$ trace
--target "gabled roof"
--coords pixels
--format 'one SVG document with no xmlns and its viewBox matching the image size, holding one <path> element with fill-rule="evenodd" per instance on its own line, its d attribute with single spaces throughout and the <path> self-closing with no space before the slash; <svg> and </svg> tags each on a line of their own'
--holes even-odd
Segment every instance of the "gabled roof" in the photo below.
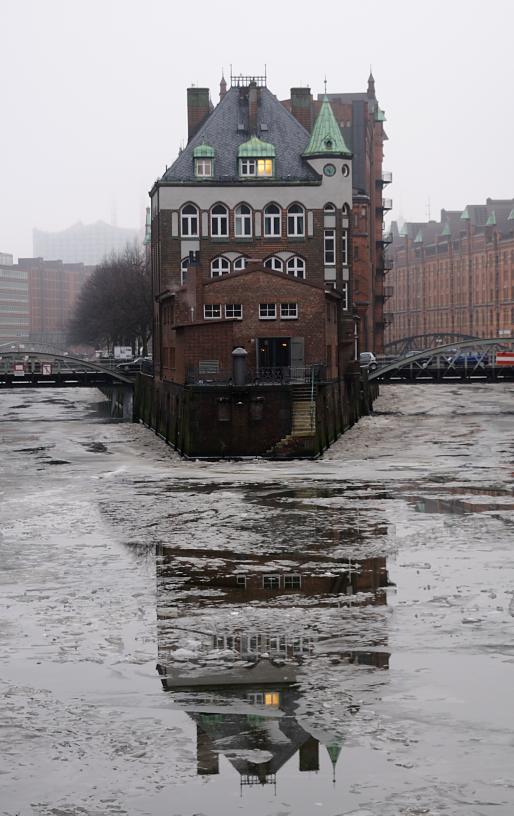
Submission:
<svg viewBox="0 0 514 816">
<path fill-rule="evenodd" d="M 228 91 L 172 165 L 162 176 L 162 182 L 193 183 L 228 183 L 233 182 L 248 183 L 240 180 L 238 172 L 238 150 L 253 137 L 258 138 L 255 133 L 250 132 L 248 118 L 248 104 L 236 86 Z M 292 182 L 296 181 L 319 182 L 319 176 L 302 157 L 309 140 L 309 133 L 266 87 L 259 89 L 259 100 L 257 110 L 257 132 L 265 136 L 266 142 L 274 146 L 276 155 L 274 181 Z M 207 181 L 203 180 L 199 182 L 194 173 L 193 151 L 200 145 L 209 145 L 215 152 L 214 176 Z M 257 183 L 267 184 L 271 180 L 267 179 Z"/>
<path fill-rule="evenodd" d="M 324 155 L 337 155 L 350 156 L 351 154 L 346 145 L 340 129 L 333 112 L 327 96 L 325 95 L 324 99 L 314 125 L 308 145 L 303 155 L 309 157 Z"/>
</svg>

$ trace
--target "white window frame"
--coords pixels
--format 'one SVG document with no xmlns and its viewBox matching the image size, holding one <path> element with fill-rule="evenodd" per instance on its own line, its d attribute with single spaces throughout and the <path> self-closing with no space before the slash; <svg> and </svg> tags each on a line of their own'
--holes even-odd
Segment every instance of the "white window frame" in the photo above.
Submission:
<svg viewBox="0 0 514 816">
<path fill-rule="evenodd" d="M 286 270 L 288 275 L 296 277 L 300 279 L 305 279 L 306 275 L 306 265 L 304 259 L 299 256 L 294 256 L 289 258 L 286 265 Z"/>
<path fill-rule="evenodd" d="M 198 209 L 194 204 L 188 203 L 183 206 L 180 211 L 180 218 L 181 236 L 190 238 L 195 237 L 199 237 L 199 213 Z M 194 212 L 185 212 L 189 209 L 194 210 Z"/>
<path fill-rule="evenodd" d="M 264 237 L 281 237 L 281 220 L 282 216 L 280 207 L 274 203 L 269 203 L 264 209 Z M 278 210 L 278 212 L 270 212 L 271 208 Z"/>
<path fill-rule="evenodd" d="M 234 215 L 234 223 L 235 237 L 242 238 L 248 238 L 252 237 L 252 209 L 246 204 L 241 204 L 236 207 Z"/>
<path fill-rule="evenodd" d="M 287 237 L 304 237 L 305 233 L 305 209 L 296 203 L 288 207 L 287 216 Z"/>
<path fill-rule="evenodd" d="M 324 209 L 324 213 L 330 215 L 335 214 L 336 210 L 335 206 L 333 203 L 329 202 L 325 204 Z"/>
<path fill-rule="evenodd" d="M 342 230 L 341 247 L 341 257 L 342 265 L 344 266 L 348 265 L 348 232 L 347 228 Z"/>
<path fill-rule="evenodd" d="M 213 319 L 221 319 L 222 314 L 221 313 L 221 304 L 204 304 L 204 320 Z M 214 313 L 216 309 L 217 313 Z"/>
<path fill-rule="evenodd" d="M 332 228 L 324 230 L 324 266 L 336 266 L 336 230 Z"/>
<path fill-rule="evenodd" d="M 228 209 L 224 204 L 218 203 L 213 206 L 211 210 L 210 216 L 211 238 L 225 238 L 229 236 L 229 213 Z M 219 213 L 215 211 L 220 210 Z"/>
<path fill-rule="evenodd" d="M 345 280 L 342 284 L 342 309 L 346 311 L 349 309 L 349 282 Z"/>
<path fill-rule="evenodd" d="M 213 158 L 208 158 L 203 157 L 201 158 L 195 158 L 195 176 L 201 178 L 208 178 L 213 176 Z"/>
<path fill-rule="evenodd" d="M 242 271 L 246 269 L 247 263 L 247 258 L 244 256 L 240 256 L 234 260 L 233 263 L 233 271 Z"/>
<path fill-rule="evenodd" d="M 224 256 L 218 256 L 212 260 L 210 270 L 212 279 L 213 278 L 221 277 L 230 273 L 230 261 Z"/>
<path fill-rule="evenodd" d="M 275 590 L 280 589 L 280 575 L 263 575 L 262 580 L 262 585 L 263 589 L 271 589 Z"/>
<path fill-rule="evenodd" d="M 284 579 L 284 588 L 296 589 L 300 589 L 302 584 L 301 575 L 293 574 L 295 575 L 285 575 L 283 581 Z"/>
<path fill-rule="evenodd" d="M 181 260 L 180 273 L 181 283 L 182 287 L 185 283 L 187 275 L 187 271 L 189 266 L 189 257 L 186 257 Z"/>
<path fill-rule="evenodd" d="M 277 309 L 275 303 L 259 303 L 259 320 L 275 320 L 277 317 Z"/>
<path fill-rule="evenodd" d="M 242 304 L 225 304 L 224 310 L 226 319 L 234 319 L 243 320 L 243 308 Z"/>
<path fill-rule="evenodd" d="M 257 163 L 255 159 L 247 158 L 240 158 L 239 170 L 240 176 L 247 177 L 255 177 L 257 173 Z"/>
<path fill-rule="evenodd" d="M 280 303 L 280 319 L 287 320 L 298 319 L 299 314 L 298 305 L 297 303 Z"/>
<path fill-rule="evenodd" d="M 273 177 L 274 173 L 274 158 L 261 158 L 257 160 L 257 177 Z"/>
<path fill-rule="evenodd" d="M 271 270 L 275 271 L 283 272 L 284 266 L 282 259 L 276 256 L 271 256 L 265 260 L 263 264 L 265 268 L 273 269 Z"/>
</svg>

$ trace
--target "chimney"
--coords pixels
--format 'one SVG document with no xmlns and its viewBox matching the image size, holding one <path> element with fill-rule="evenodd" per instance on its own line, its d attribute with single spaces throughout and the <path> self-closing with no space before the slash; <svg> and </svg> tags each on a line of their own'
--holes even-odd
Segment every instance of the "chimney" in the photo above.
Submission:
<svg viewBox="0 0 514 816">
<path fill-rule="evenodd" d="M 258 93 L 258 88 L 255 81 L 251 81 L 248 88 L 248 128 L 250 135 L 257 134 L 257 119 Z"/>
<path fill-rule="evenodd" d="M 290 94 L 291 104 L 291 112 L 300 123 L 310 132 L 312 128 L 312 95 L 309 87 L 299 87 L 295 88 L 291 88 Z"/>
<path fill-rule="evenodd" d="M 187 91 L 188 134 L 188 143 L 196 133 L 209 115 L 211 109 L 210 102 L 210 93 L 208 88 L 189 87 Z"/>
</svg>

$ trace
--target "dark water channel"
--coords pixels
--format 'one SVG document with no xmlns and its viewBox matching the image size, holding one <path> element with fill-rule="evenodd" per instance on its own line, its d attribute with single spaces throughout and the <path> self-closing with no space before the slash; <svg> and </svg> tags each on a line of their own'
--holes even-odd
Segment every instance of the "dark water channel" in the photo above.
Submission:
<svg viewBox="0 0 514 816">
<path fill-rule="evenodd" d="M 182 462 L 144 427 L 114 422 L 100 412 L 95 391 L 0 393 L 0 494 L 2 513 L 0 540 L 0 814 L 78 816 L 109 814 L 155 814 L 159 816 L 287 816 L 506 815 L 514 813 L 514 583 L 514 435 L 511 386 L 475 387 L 396 386 L 384 389 L 377 416 L 366 419 L 318 462 L 273 464 L 259 461 L 232 463 Z"/>
</svg>

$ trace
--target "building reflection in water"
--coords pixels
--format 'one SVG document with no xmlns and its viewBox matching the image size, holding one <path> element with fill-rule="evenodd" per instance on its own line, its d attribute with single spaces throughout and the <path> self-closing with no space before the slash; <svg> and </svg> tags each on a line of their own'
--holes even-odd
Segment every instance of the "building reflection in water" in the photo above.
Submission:
<svg viewBox="0 0 514 816">
<path fill-rule="evenodd" d="M 158 613 L 158 670 L 163 687 L 196 723 L 197 774 L 207 776 L 220 773 L 220 753 L 238 772 L 242 789 L 251 784 L 276 784 L 278 771 L 297 753 L 297 770 L 302 773 L 320 770 L 320 749 L 328 752 L 334 773 L 345 735 L 339 705 L 337 728 L 305 713 L 318 669 L 327 688 L 335 690 L 334 698 L 340 699 L 348 667 L 366 667 L 369 671 L 389 668 L 385 615 L 375 620 L 372 636 L 363 648 L 349 648 L 344 629 L 345 616 L 368 606 L 381 607 L 387 604 L 388 576 L 385 557 L 370 557 L 357 560 L 316 557 L 315 562 L 306 564 L 288 552 L 287 561 L 270 563 L 268 558 L 229 553 L 176 550 L 157 548 Z M 349 698 L 343 707 L 347 725 L 359 710 L 359 705 Z"/>
</svg>

